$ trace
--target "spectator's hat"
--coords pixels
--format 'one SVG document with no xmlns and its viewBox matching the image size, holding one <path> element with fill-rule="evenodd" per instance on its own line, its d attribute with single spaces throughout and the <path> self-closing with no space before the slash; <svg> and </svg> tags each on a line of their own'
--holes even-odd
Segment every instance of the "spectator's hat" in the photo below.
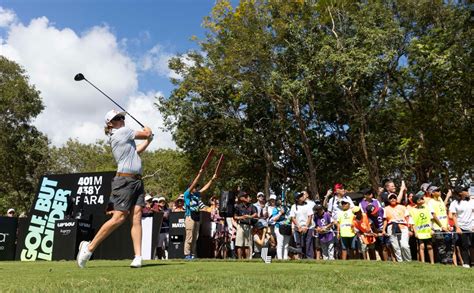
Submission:
<svg viewBox="0 0 474 293">
<path fill-rule="evenodd" d="M 342 183 L 335 183 L 334 185 L 333 192 L 334 192 L 338 189 L 343 189 L 344 187 Z"/>
<path fill-rule="evenodd" d="M 431 183 L 423 183 L 420 187 L 420 189 L 421 191 L 426 192 L 429 188 L 431 185 Z"/>
<path fill-rule="evenodd" d="M 264 227 L 268 227 L 268 222 L 265 220 L 261 219 L 259 220 L 258 220 L 255 226 L 256 228 L 260 230 L 261 229 L 266 228 Z"/>
<path fill-rule="evenodd" d="M 414 196 L 413 198 L 413 202 L 416 203 L 420 200 L 423 199 L 424 195 L 424 191 L 418 191 Z"/>
<path fill-rule="evenodd" d="M 314 204 L 313 211 L 323 210 L 324 209 L 322 205 L 320 204 L 316 204 L 315 206 Z"/>
<path fill-rule="evenodd" d="M 358 206 L 356 206 L 352 208 L 352 212 L 355 214 L 359 212 L 361 212 L 361 208 Z"/>
<path fill-rule="evenodd" d="M 276 200 L 277 198 L 275 194 L 271 194 L 269 197 L 269 200 Z"/>
<path fill-rule="evenodd" d="M 457 194 L 459 194 L 463 192 L 468 192 L 469 188 L 470 187 L 466 186 L 458 185 L 460 186 L 456 186 L 454 189 L 454 192 Z"/>
<path fill-rule="evenodd" d="M 145 196 L 145 201 L 147 201 L 152 200 L 152 196 L 148 194 Z"/>
<path fill-rule="evenodd" d="M 346 198 L 344 198 L 346 197 L 342 198 L 340 202 L 342 203 L 340 204 L 349 203 L 351 202 Z"/>
<path fill-rule="evenodd" d="M 151 200 L 154 202 L 159 202 L 159 198 L 157 197 L 155 197 Z"/>
<path fill-rule="evenodd" d="M 390 193 L 388 196 L 388 200 L 391 200 L 393 198 L 397 199 L 398 198 L 397 194 L 393 193 Z"/>
<path fill-rule="evenodd" d="M 258 192 L 257 194 L 257 198 L 260 197 L 264 197 L 265 196 L 263 192 Z"/>
<path fill-rule="evenodd" d="M 427 190 L 428 193 L 432 193 L 438 191 L 440 191 L 440 188 L 436 186 L 432 185 L 433 186 L 429 186 L 429 188 Z"/>
<path fill-rule="evenodd" d="M 244 191 L 240 191 L 238 195 L 238 198 L 245 197 L 249 196 L 248 195 L 248 193 Z"/>
<path fill-rule="evenodd" d="M 164 201 L 166 201 L 166 198 L 164 197 L 159 197 L 157 201 L 159 202 Z"/>
<path fill-rule="evenodd" d="M 7 214 L 14 213 L 15 213 L 15 210 L 13 208 L 9 208 L 11 209 L 8 209 Z"/>
<path fill-rule="evenodd" d="M 300 192 L 295 192 L 294 195 L 294 199 L 297 200 L 303 196 L 304 194 Z"/>
</svg>

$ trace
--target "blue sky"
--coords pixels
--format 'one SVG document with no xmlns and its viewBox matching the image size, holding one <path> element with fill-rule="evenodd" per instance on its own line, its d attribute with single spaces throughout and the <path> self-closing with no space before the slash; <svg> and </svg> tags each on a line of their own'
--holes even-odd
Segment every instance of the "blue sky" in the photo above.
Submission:
<svg viewBox="0 0 474 293">
<path fill-rule="evenodd" d="M 184 54 L 191 49 L 198 49 L 196 43 L 189 39 L 194 35 L 202 38 L 205 32 L 202 26 L 203 18 L 209 14 L 215 2 L 214 0 L 133 0 L 43 0 L 3 0 L 0 4 L 0 54 L 19 63 L 30 77 L 30 81 L 41 91 L 46 108 L 34 123 L 42 131 L 46 133 L 54 145 L 60 145 L 69 138 L 75 138 L 82 142 L 89 143 L 102 138 L 103 116 L 113 105 L 84 84 L 75 83 L 71 81 L 75 72 L 83 72 L 87 78 L 129 109 L 130 113 L 146 124 L 151 124 L 162 136 L 153 148 L 175 147 L 169 133 L 161 133 L 162 117 L 150 106 L 156 95 L 168 95 L 173 88 L 168 78 L 175 75 L 166 68 L 167 60 L 178 53 Z M 64 127 L 50 127 L 60 119 Z"/>
</svg>

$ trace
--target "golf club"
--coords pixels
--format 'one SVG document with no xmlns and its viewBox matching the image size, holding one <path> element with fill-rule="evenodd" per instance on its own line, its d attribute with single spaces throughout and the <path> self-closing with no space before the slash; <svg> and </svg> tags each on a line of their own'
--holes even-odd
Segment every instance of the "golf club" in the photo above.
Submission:
<svg viewBox="0 0 474 293">
<path fill-rule="evenodd" d="M 79 73 L 75 75 L 74 80 L 76 81 L 80 81 L 84 80 L 100 92 L 116 105 L 127 114 L 134 120 L 143 128 L 144 128 L 144 125 L 141 123 L 129 113 L 122 107 L 106 94 L 101 90 L 93 84 L 87 79 L 85 77 L 82 73 Z"/>
</svg>

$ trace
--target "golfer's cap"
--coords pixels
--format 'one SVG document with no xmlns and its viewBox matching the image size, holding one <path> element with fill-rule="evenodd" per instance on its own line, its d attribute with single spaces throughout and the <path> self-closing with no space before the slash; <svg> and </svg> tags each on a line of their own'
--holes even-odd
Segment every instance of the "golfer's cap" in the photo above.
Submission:
<svg viewBox="0 0 474 293">
<path fill-rule="evenodd" d="M 158 197 L 154 197 L 152 201 L 155 202 L 159 202 L 159 198 Z"/>
<path fill-rule="evenodd" d="M 145 201 L 148 201 L 152 199 L 152 196 L 148 194 L 145 196 Z"/>
<path fill-rule="evenodd" d="M 354 214 L 360 212 L 361 210 L 362 209 L 358 206 L 356 206 L 352 208 L 352 211 Z"/>
<path fill-rule="evenodd" d="M 440 189 L 440 188 L 436 186 L 431 186 L 426 190 L 430 193 L 434 193 L 433 192 L 441 190 Z"/>
<path fill-rule="evenodd" d="M 274 200 L 278 199 L 277 198 L 275 194 L 271 194 L 269 197 L 270 200 L 274 199 L 272 200 Z"/>
<path fill-rule="evenodd" d="M 12 213 L 10 212 L 14 212 L 16 211 L 12 208 L 10 208 L 9 210 L 8 208 L 7 214 Z"/>
<path fill-rule="evenodd" d="M 109 123 L 114 117 L 118 115 L 123 115 L 124 117 L 126 113 L 124 112 L 120 112 L 114 109 L 112 110 L 110 110 L 105 116 L 105 124 Z"/>
<path fill-rule="evenodd" d="M 257 195 L 257 197 L 264 197 L 264 193 L 262 192 L 258 192 Z"/>
<path fill-rule="evenodd" d="M 162 201 L 166 201 L 166 198 L 164 197 L 159 197 L 158 200 L 158 202 Z"/>
</svg>

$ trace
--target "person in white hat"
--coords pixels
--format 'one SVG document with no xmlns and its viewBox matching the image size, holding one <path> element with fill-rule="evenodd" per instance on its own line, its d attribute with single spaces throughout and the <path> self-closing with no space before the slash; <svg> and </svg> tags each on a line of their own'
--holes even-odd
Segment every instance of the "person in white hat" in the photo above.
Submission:
<svg viewBox="0 0 474 293">
<path fill-rule="evenodd" d="M 105 132 L 108 136 L 113 155 L 118 165 L 116 175 L 112 182 L 112 191 L 110 200 L 113 205 L 112 218 L 103 224 L 91 242 L 86 241 L 82 241 L 79 246 L 79 251 L 77 257 L 77 263 L 80 268 L 84 268 L 87 262 L 98 245 L 123 223 L 129 215 L 132 223 L 131 234 L 135 256 L 130 266 L 134 268 L 142 267 L 141 249 L 142 233 L 141 219 L 142 217 L 142 209 L 145 205 L 144 195 L 145 191 L 141 177 L 142 173 L 142 165 L 140 155 L 149 145 L 153 138 L 152 132 L 150 128 L 145 126 L 142 130 L 136 131 L 125 126 L 125 112 L 119 112 L 115 110 L 111 110 L 105 114 Z M 135 139 L 144 141 L 141 144 L 135 145 Z"/>
<path fill-rule="evenodd" d="M 7 217 L 15 217 L 15 213 L 16 214 L 14 209 L 13 208 L 9 208 L 11 209 L 8 209 L 7 213 Z"/>
</svg>

